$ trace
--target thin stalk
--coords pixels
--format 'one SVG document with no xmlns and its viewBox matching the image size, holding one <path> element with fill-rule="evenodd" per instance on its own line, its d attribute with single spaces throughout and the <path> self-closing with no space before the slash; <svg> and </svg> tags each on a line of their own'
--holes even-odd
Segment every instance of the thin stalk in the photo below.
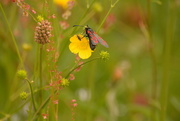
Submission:
<svg viewBox="0 0 180 121">
<path fill-rule="evenodd" d="M 158 83 L 157 76 L 157 61 L 156 56 L 154 50 L 154 42 L 152 37 L 151 24 L 152 17 L 151 16 L 151 0 L 148 0 L 147 5 L 148 20 L 147 23 L 148 27 L 147 27 L 149 35 L 149 53 L 151 58 L 152 64 L 152 78 L 151 97 L 153 102 L 156 101 L 157 101 L 157 81 Z M 152 104 L 151 116 L 152 120 L 156 121 L 156 110 L 154 106 Z"/>
<path fill-rule="evenodd" d="M 20 51 L 19 50 L 14 36 L 9 23 L 3 8 L 0 2 L 0 8 L 3 14 L 4 18 L 6 22 L 10 33 L 12 38 L 13 42 L 14 43 L 17 54 L 20 61 L 20 66 L 21 64 L 23 69 L 24 67 L 24 66 L 22 58 L 20 54 Z"/>
<path fill-rule="evenodd" d="M 175 19 L 176 11 L 175 9 L 176 5 L 175 7 L 175 2 L 176 1 L 172 0 L 170 1 L 169 2 L 168 11 L 169 15 L 168 19 L 166 37 L 164 48 L 164 54 L 163 61 L 164 59 L 163 66 L 162 82 L 161 93 L 161 108 L 160 121 L 165 121 L 166 119 L 167 102 L 168 96 L 168 84 L 169 78 L 170 66 L 171 50 L 171 44 L 173 40 L 174 35 Z"/>
<path fill-rule="evenodd" d="M 28 82 L 31 94 L 32 102 L 35 112 L 36 110 L 36 108 L 35 103 L 33 90 L 30 82 L 27 78 L 26 81 Z"/>
<path fill-rule="evenodd" d="M 111 5 L 109 11 L 108 12 L 100 24 L 96 32 L 98 33 L 99 32 L 101 28 L 108 16 L 111 12 L 114 7 L 119 1 L 120 0 L 117 0 L 113 5 L 111 0 Z"/>
<path fill-rule="evenodd" d="M 39 88 L 41 89 L 40 92 L 40 103 L 41 105 L 43 96 L 42 91 L 43 86 L 42 82 L 43 84 L 42 79 L 42 57 L 43 45 L 41 45 L 40 48 L 40 53 L 39 66 L 40 66 L 39 69 L 39 73 L 40 83 Z"/>
<path fill-rule="evenodd" d="M 95 60 L 99 59 L 99 57 L 95 58 L 91 60 L 85 62 L 77 66 L 70 71 L 65 77 L 66 78 L 68 78 L 71 73 L 75 70 L 83 65 L 84 65 Z"/>
<path fill-rule="evenodd" d="M 49 95 L 43 103 L 40 104 L 42 105 L 38 108 L 33 116 L 32 120 L 30 121 L 34 121 L 36 118 L 36 117 L 38 114 L 44 107 L 49 101 L 52 96 L 58 92 L 58 90 L 55 90 L 53 94 Z M 93 61 L 99 59 L 99 57 L 98 57 L 96 58 L 95 58 L 91 60 L 84 62 L 84 63 L 77 66 L 68 73 L 65 78 L 69 78 L 68 77 L 73 71 L 81 66 Z"/>
</svg>

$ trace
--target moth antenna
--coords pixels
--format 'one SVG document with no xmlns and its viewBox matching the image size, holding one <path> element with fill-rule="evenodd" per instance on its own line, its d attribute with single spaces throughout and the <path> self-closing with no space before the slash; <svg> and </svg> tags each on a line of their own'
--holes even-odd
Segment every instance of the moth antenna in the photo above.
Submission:
<svg viewBox="0 0 180 121">
<path fill-rule="evenodd" d="M 85 27 L 82 25 L 73 25 L 73 27 L 80 26 L 81 27 Z"/>
</svg>

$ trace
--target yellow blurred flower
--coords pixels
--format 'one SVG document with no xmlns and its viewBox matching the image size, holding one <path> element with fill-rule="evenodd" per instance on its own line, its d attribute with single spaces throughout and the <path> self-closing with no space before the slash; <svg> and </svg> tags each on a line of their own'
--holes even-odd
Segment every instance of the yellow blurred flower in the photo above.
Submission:
<svg viewBox="0 0 180 121">
<path fill-rule="evenodd" d="M 68 5 L 71 1 L 75 1 L 73 0 L 54 0 L 54 3 L 60 6 L 65 9 L 69 8 L 68 7 Z"/>
<path fill-rule="evenodd" d="M 78 54 L 81 59 L 86 59 L 90 57 L 92 52 L 93 52 L 90 47 L 89 44 L 89 40 L 84 37 L 82 36 L 84 35 L 78 34 L 80 35 L 75 35 L 70 38 L 70 42 L 71 42 L 69 46 L 70 51 L 75 54 Z"/>
</svg>

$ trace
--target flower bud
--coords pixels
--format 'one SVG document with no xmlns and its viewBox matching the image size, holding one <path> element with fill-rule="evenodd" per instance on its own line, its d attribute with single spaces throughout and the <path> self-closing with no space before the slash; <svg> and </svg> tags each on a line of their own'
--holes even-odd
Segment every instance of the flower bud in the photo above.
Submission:
<svg viewBox="0 0 180 121">
<path fill-rule="evenodd" d="M 67 87 L 65 86 L 69 86 L 69 82 L 70 83 L 68 79 L 62 78 L 61 83 L 61 85 Z"/>
<path fill-rule="evenodd" d="M 100 54 L 100 58 L 105 61 L 109 60 L 110 56 L 110 54 L 106 51 L 101 51 Z"/>
<path fill-rule="evenodd" d="M 20 93 L 20 97 L 22 100 L 26 100 L 28 96 L 29 95 L 25 92 L 21 92 L 23 93 Z"/>
<path fill-rule="evenodd" d="M 21 79 L 26 79 L 27 78 L 27 74 L 25 70 L 18 70 L 17 75 L 18 78 Z"/>
</svg>

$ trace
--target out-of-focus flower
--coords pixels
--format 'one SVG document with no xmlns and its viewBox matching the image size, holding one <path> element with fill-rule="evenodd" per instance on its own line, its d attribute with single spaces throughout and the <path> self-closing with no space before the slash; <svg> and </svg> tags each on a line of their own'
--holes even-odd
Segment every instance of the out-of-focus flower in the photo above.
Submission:
<svg viewBox="0 0 180 121">
<path fill-rule="evenodd" d="M 36 14 L 36 11 L 33 9 L 31 9 L 31 12 L 34 14 Z"/>
<path fill-rule="evenodd" d="M 53 104 L 58 104 L 59 101 L 57 100 L 53 100 Z"/>
<path fill-rule="evenodd" d="M 97 12 L 102 12 L 103 9 L 101 4 L 99 2 L 95 2 L 93 5 L 94 10 Z"/>
<path fill-rule="evenodd" d="M 23 42 L 22 47 L 25 51 L 28 51 L 32 49 L 32 46 L 30 44 L 24 43 Z"/>
<path fill-rule="evenodd" d="M 72 103 L 76 102 L 76 99 L 72 99 L 71 101 Z"/>
<path fill-rule="evenodd" d="M 49 114 L 42 114 L 43 118 L 43 119 L 47 119 L 48 115 Z"/>
<path fill-rule="evenodd" d="M 126 24 L 131 25 L 137 27 L 139 27 L 140 22 L 141 23 L 146 23 L 144 21 L 148 20 L 147 19 L 147 17 L 145 13 L 136 6 L 130 6 L 126 9 L 125 9 L 124 13 L 123 17 L 124 15 L 123 19 Z"/>
<path fill-rule="evenodd" d="M 18 70 L 17 75 L 18 78 L 21 79 L 26 79 L 27 77 L 27 72 L 24 70 Z"/>
<path fill-rule="evenodd" d="M 74 80 L 75 78 L 74 74 L 70 74 L 69 76 L 69 80 Z"/>
<path fill-rule="evenodd" d="M 102 27 L 106 30 L 108 30 L 109 27 L 114 24 L 116 20 L 116 16 L 115 15 L 111 13 L 112 14 L 109 14 L 104 24 L 104 27 Z"/>
<path fill-rule="evenodd" d="M 51 23 L 47 20 L 42 20 L 40 23 L 39 21 L 37 27 L 36 25 L 35 36 L 35 41 L 40 44 L 45 44 L 50 42 L 49 38 L 53 35 L 51 35 L 52 28 Z"/>
<path fill-rule="evenodd" d="M 70 51 L 75 54 L 78 54 L 81 59 L 86 59 L 90 57 L 92 52 L 93 52 L 90 47 L 89 44 L 89 40 L 84 37 L 84 36 L 80 34 L 78 35 L 74 35 L 74 36 L 70 38 L 70 42 L 71 42 L 69 46 Z"/>
<path fill-rule="evenodd" d="M 72 11 L 69 10 L 65 11 L 62 15 L 62 19 L 63 17 L 66 21 L 71 15 L 71 12 Z"/>
<path fill-rule="evenodd" d="M 61 27 L 61 28 L 65 30 L 66 29 L 70 26 L 69 25 L 66 21 L 61 21 L 59 22 Z"/>
<path fill-rule="evenodd" d="M 54 3 L 60 6 L 64 9 L 68 9 L 68 8 L 72 9 L 73 4 L 74 6 L 74 1 L 76 0 L 54 0 Z"/>
<path fill-rule="evenodd" d="M 23 10 L 23 16 L 28 16 L 28 10 L 30 10 L 30 5 L 24 2 L 24 0 L 17 0 L 16 2 L 19 7 Z"/>
<path fill-rule="evenodd" d="M 75 103 L 74 102 L 73 107 L 77 107 L 77 105 L 79 104 Z"/>
<path fill-rule="evenodd" d="M 133 98 L 133 102 L 138 105 L 147 106 L 148 104 L 148 99 L 147 98 L 144 94 L 138 93 L 136 94 L 135 94 Z"/>
</svg>

